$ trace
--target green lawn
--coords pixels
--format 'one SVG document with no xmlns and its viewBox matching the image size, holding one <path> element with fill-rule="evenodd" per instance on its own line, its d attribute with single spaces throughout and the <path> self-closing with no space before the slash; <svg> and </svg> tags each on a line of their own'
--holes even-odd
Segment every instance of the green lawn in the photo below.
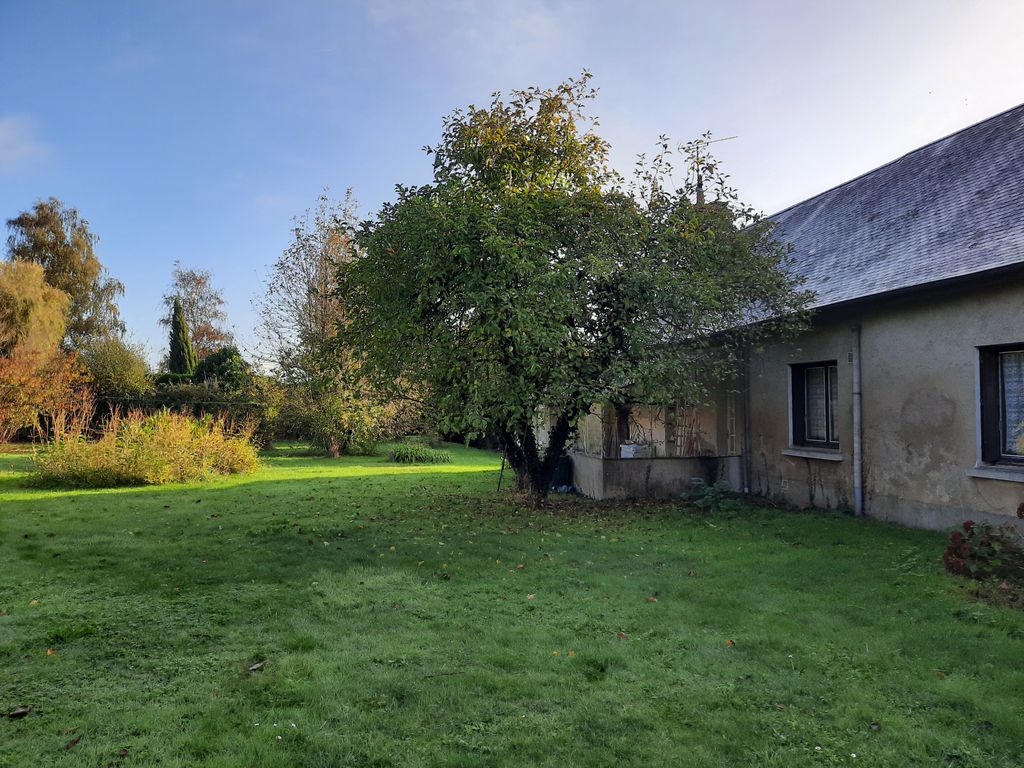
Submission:
<svg viewBox="0 0 1024 768">
<path fill-rule="evenodd" d="M 545 513 L 520 509 L 495 492 L 498 462 L 493 455 L 459 448 L 451 466 L 399 466 L 376 459 L 331 460 L 277 452 L 257 475 L 191 486 L 70 492 L 23 488 L 27 455 L 0 454 L 0 713 L 32 704 L 28 717 L 0 720 L 0 766 L 731 766 L 1020 766 L 1024 749 L 1024 613 L 974 601 L 967 585 L 940 572 L 941 535 L 840 516 L 763 510 L 709 514 L 674 506 L 611 506 L 567 500 Z"/>
</svg>

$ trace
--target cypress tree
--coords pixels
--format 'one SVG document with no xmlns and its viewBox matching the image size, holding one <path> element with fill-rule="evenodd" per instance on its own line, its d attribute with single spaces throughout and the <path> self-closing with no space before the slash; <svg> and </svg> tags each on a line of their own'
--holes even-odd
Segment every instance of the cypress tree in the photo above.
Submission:
<svg viewBox="0 0 1024 768">
<path fill-rule="evenodd" d="M 170 373 L 192 375 L 197 365 L 197 357 L 192 344 L 188 326 L 180 300 L 175 296 L 173 308 L 170 337 L 170 346 L 168 364 Z"/>
</svg>

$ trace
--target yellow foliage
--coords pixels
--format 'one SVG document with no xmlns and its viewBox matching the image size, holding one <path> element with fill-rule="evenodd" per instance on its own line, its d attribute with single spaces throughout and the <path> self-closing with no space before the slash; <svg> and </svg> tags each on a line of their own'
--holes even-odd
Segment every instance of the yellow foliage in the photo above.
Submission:
<svg viewBox="0 0 1024 768">
<path fill-rule="evenodd" d="M 115 412 L 93 439 L 88 438 L 88 414 L 68 412 L 55 419 L 53 440 L 35 456 L 36 474 L 40 482 L 89 487 L 158 484 L 203 480 L 218 474 L 250 473 L 258 467 L 257 451 L 252 443 L 252 428 L 248 425 L 233 425 L 221 418 L 206 417 L 198 419 L 165 410 L 153 415 L 133 411 L 125 415 Z"/>
<path fill-rule="evenodd" d="M 0 355 L 7 356 L 26 354 L 48 355 L 54 351 L 65 332 L 71 297 L 66 293 L 46 283 L 44 268 L 39 264 L 27 262 L 0 262 Z"/>
</svg>

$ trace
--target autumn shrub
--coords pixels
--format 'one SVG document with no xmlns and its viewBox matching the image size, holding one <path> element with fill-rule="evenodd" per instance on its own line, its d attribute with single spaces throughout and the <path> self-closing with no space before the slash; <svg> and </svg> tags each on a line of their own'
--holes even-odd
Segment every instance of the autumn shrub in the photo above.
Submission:
<svg viewBox="0 0 1024 768">
<path fill-rule="evenodd" d="M 431 448 L 427 446 L 413 443 L 404 443 L 393 446 L 389 452 L 389 460 L 400 463 L 417 464 L 431 464 L 452 463 L 454 456 L 448 451 Z"/>
<path fill-rule="evenodd" d="M 252 442 L 252 427 L 245 423 L 232 423 L 223 418 L 208 416 L 199 419 L 186 415 L 165 410 L 151 414 L 135 411 L 125 414 L 115 411 L 92 437 L 88 430 L 89 418 L 81 413 L 68 412 L 55 421 L 53 438 L 35 457 L 35 476 L 39 483 L 85 487 L 109 487 L 131 485 L 146 485 L 205 480 L 215 475 L 253 472 L 258 466 L 257 452 Z"/>
<path fill-rule="evenodd" d="M 54 414 L 76 407 L 90 396 L 85 386 L 85 375 L 75 355 L 58 352 L 53 354 L 20 352 L 10 356 L 0 356 L 0 442 L 6 442 L 23 430 L 34 430 L 42 434 L 48 430 Z"/>
<path fill-rule="evenodd" d="M 996 527 L 988 523 L 968 520 L 950 534 L 948 544 L 942 558 L 945 567 L 950 573 L 981 580 L 994 578 L 1007 579 L 1024 584 L 1024 548 L 1021 544 L 1020 535 L 1012 525 Z"/>
</svg>

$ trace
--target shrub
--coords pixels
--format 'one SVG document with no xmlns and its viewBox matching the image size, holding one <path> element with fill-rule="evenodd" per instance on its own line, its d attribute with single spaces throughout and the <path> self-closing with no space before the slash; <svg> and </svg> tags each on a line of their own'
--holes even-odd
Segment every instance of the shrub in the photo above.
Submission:
<svg viewBox="0 0 1024 768">
<path fill-rule="evenodd" d="M 431 464 L 452 463 L 453 455 L 448 451 L 436 449 L 417 444 L 397 444 L 389 451 L 389 460 L 400 463 L 417 464 Z"/>
<path fill-rule="evenodd" d="M 194 371 L 193 380 L 202 383 L 208 382 L 213 383 L 222 388 L 234 390 L 245 389 L 252 381 L 252 370 L 250 365 L 235 346 L 227 346 L 219 349 L 201 360 Z"/>
<path fill-rule="evenodd" d="M 203 384 L 191 383 L 189 377 L 181 379 L 174 374 L 163 374 L 157 378 L 157 386 L 149 393 L 133 398 L 125 398 L 120 400 L 124 410 L 136 410 L 153 413 L 166 409 L 198 418 L 210 415 L 217 418 L 222 418 L 231 423 L 245 423 L 253 425 L 255 442 L 261 446 L 269 445 L 276 425 L 281 396 L 279 386 L 269 377 L 253 375 L 245 389 L 226 389 L 215 386 L 211 383 Z"/>
<path fill-rule="evenodd" d="M 302 384 L 291 384 L 283 387 L 283 395 L 277 410 L 276 435 L 285 438 L 298 437 L 308 439 L 334 457 L 342 455 L 373 455 L 378 443 L 395 435 L 394 420 L 397 407 L 377 395 L 346 386 L 345 382 L 328 380 Z"/>
<path fill-rule="evenodd" d="M 20 353 L 7 357 L 0 357 L 0 442 L 7 442 L 21 430 L 34 428 L 37 432 L 44 433 L 54 413 L 73 407 L 90 396 L 83 384 L 84 373 L 75 355 L 58 352 L 51 355 L 32 353 Z"/>
<path fill-rule="evenodd" d="M 192 384 L 192 374 L 180 373 L 163 372 L 157 375 L 154 379 L 154 384 L 158 387 Z"/>
<path fill-rule="evenodd" d="M 942 558 L 944 566 L 951 573 L 981 580 L 993 578 L 1010 579 L 1024 584 L 1024 550 L 1021 546 L 1019 534 L 1011 524 L 997 528 L 988 523 L 968 520 L 958 529 L 951 531 L 948 544 Z"/>
<path fill-rule="evenodd" d="M 128 343 L 117 336 L 108 336 L 89 341 L 82 350 L 81 359 L 92 379 L 98 398 L 105 400 L 119 400 L 125 398 L 137 397 L 146 393 L 151 389 L 153 383 L 142 345 Z"/>
<path fill-rule="evenodd" d="M 203 480 L 217 474 L 249 473 L 258 467 L 257 452 L 251 441 L 252 429 L 246 425 L 233 425 L 224 419 L 209 416 L 199 419 L 164 410 L 150 415 L 135 410 L 125 415 L 115 411 L 103 425 L 95 439 L 87 438 L 89 414 L 68 412 L 55 421 L 53 440 L 34 457 L 36 478 L 40 483 L 90 487 L 158 484 Z"/>
<path fill-rule="evenodd" d="M 713 512 L 732 511 L 743 505 L 731 488 L 728 482 L 721 479 L 710 484 L 703 478 L 693 477 L 688 482 L 686 490 L 682 493 L 682 498 L 697 508 L 705 512 Z"/>
</svg>

